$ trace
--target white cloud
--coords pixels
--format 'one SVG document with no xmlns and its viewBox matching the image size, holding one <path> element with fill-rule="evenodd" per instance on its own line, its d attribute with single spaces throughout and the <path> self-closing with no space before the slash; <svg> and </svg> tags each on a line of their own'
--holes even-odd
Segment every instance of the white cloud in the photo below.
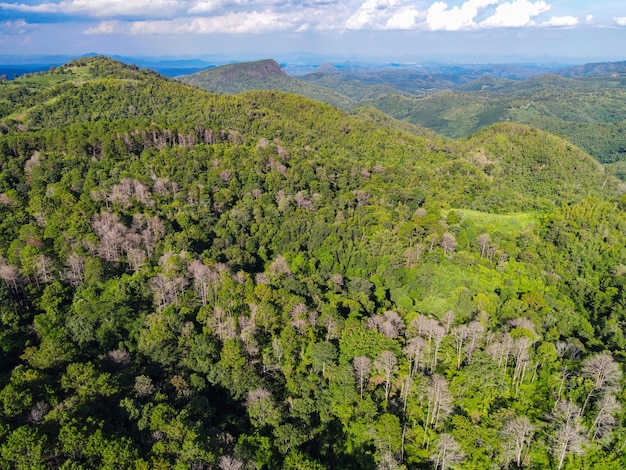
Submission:
<svg viewBox="0 0 626 470">
<path fill-rule="evenodd" d="M 84 34 L 88 35 L 105 34 L 116 34 L 126 32 L 127 29 L 123 23 L 119 21 L 101 21 L 99 25 L 93 28 L 90 28 L 84 31 Z"/>
<path fill-rule="evenodd" d="M 302 20 L 302 15 L 298 14 L 290 15 L 281 14 L 270 11 L 263 12 L 250 12 L 230 13 L 225 15 L 212 17 L 198 17 L 190 19 L 181 19 L 157 21 L 138 21 L 131 24 L 129 32 L 136 35 L 157 34 L 246 34 L 251 34 L 275 32 L 295 29 L 298 22 Z"/>
<path fill-rule="evenodd" d="M 534 18 L 550 10 L 552 7 L 542 0 L 534 2 L 527 0 L 514 0 L 511 2 L 502 3 L 497 6 L 496 11 L 492 16 L 480 23 L 480 26 L 486 28 L 513 27 L 519 27 L 535 25 Z"/>
<path fill-rule="evenodd" d="M 381 15 L 385 14 L 387 9 L 393 5 L 393 0 L 388 1 L 386 0 L 366 0 L 352 16 L 347 20 L 346 25 L 347 29 L 354 30 L 358 30 L 370 28 L 375 29 L 375 26 Z"/>
<path fill-rule="evenodd" d="M 351 30 L 362 30 L 366 29 L 375 30 L 385 30 L 414 29 L 417 24 L 417 20 L 420 15 L 419 11 L 411 6 L 402 4 L 399 0 L 366 0 L 359 8 L 356 12 L 349 17 L 345 24 L 346 29 Z"/>
<path fill-rule="evenodd" d="M 222 7 L 223 7 L 224 3 L 222 0 L 211 0 L 207 1 L 201 1 L 197 3 L 187 10 L 187 13 L 194 15 L 197 14 L 203 14 L 212 12 L 217 10 Z"/>
<path fill-rule="evenodd" d="M 541 26 L 554 27 L 572 27 L 578 25 L 580 22 L 578 18 L 573 16 L 553 16 L 547 21 L 541 23 Z"/>
<path fill-rule="evenodd" d="M 51 3 L 47 3 L 38 5 L 16 4 L 6 3 L 0 3 L 0 8 L 6 10 L 17 11 L 26 13 L 49 12 L 58 12 L 58 4 Z"/>
<path fill-rule="evenodd" d="M 432 30 L 455 31 L 471 29 L 475 29 L 477 25 L 474 21 L 480 10 L 492 5 L 497 4 L 500 0 L 468 0 L 459 7 L 455 6 L 449 9 L 448 5 L 444 2 L 439 1 L 435 3 L 428 9 L 427 14 L 426 25 L 428 29 Z"/>
<path fill-rule="evenodd" d="M 193 15 L 201 15 L 214 12 L 220 10 L 231 10 L 242 7 L 252 7 L 257 8 L 275 4 L 279 0 L 202 0 L 193 2 L 193 5 L 187 9 L 187 13 Z"/>
<path fill-rule="evenodd" d="M 614 20 L 617 26 L 626 26 L 626 17 L 615 17 Z"/>
<path fill-rule="evenodd" d="M 419 11 L 415 9 L 410 7 L 406 7 L 401 9 L 392 15 L 387 21 L 384 29 L 389 30 L 411 30 L 416 28 L 417 24 L 417 19 L 420 15 Z"/>
<path fill-rule="evenodd" d="M 0 34 L 6 33 L 13 34 L 22 35 L 28 33 L 32 26 L 22 19 L 17 20 L 0 22 Z"/>
<path fill-rule="evenodd" d="M 309 23 L 304 23 L 295 31 L 298 32 L 304 32 L 309 30 L 310 28 L 310 27 Z"/>
<path fill-rule="evenodd" d="M 558 27 L 574 27 L 584 22 L 591 23 L 593 17 L 556 16 L 540 18 L 552 6 L 545 0 L 453 0 L 458 5 L 452 5 L 452 0 L 197 0 L 61 0 L 57 3 L 53 0 L 17 0 L 23 3 L 10 3 L 0 0 L 0 13 L 4 10 L 20 11 L 25 13 L 42 13 L 80 16 L 105 20 L 83 32 L 89 35 L 126 33 L 139 34 L 163 34 L 262 33 L 291 30 L 295 32 L 316 31 L 368 30 L 375 31 L 401 30 L 460 31 L 529 26 Z M 626 16 L 613 19 L 618 26 L 626 26 Z"/>
<path fill-rule="evenodd" d="M 0 8 L 10 10 L 28 13 L 55 13 L 81 15 L 93 17 L 129 16 L 148 17 L 170 16 L 182 10 L 188 2 L 184 0 L 73 0 L 67 0 L 56 3 L 41 3 L 36 5 L 0 3 Z"/>
</svg>

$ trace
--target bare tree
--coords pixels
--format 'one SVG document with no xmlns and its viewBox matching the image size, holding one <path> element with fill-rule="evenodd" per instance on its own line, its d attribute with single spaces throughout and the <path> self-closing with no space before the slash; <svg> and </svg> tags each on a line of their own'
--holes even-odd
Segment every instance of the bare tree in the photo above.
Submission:
<svg viewBox="0 0 626 470">
<path fill-rule="evenodd" d="M 384 323 L 383 321 L 381 332 L 387 336 L 391 338 L 395 338 L 402 333 L 405 327 L 405 324 L 403 320 L 397 312 L 393 310 L 389 310 L 391 311 L 386 311 L 383 315 Z"/>
<path fill-rule="evenodd" d="M 284 355 L 284 350 L 282 345 L 279 339 L 275 337 L 274 337 L 272 341 L 272 351 L 277 361 L 279 366 L 281 362 Z"/>
<path fill-rule="evenodd" d="M 582 369 L 583 376 L 593 381 L 593 386 L 586 398 L 580 413 L 583 414 L 592 395 L 595 393 L 613 385 L 621 378 L 621 372 L 618 365 L 610 354 L 606 353 L 601 353 L 583 360 Z"/>
<path fill-rule="evenodd" d="M 395 470 L 400 469 L 405 467 L 400 465 L 396 458 L 391 451 L 387 449 L 381 452 L 382 454 L 379 462 L 377 466 L 377 470 Z"/>
<path fill-rule="evenodd" d="M 426 345 L 425 341 L 420 335 L 409 340 L 403 351 L 409 361 L 410 373 L 411 379 L 419 366 L 421 355 Z"/>
<path fill-rule="evenodd" d="M 580 413 L 581 409 L 575 404 L 568 400 L 560 401 L 553 415 L 554 420 L 557 425 L 554 438 L 555 443 L 553 450 L 554 455 L 557 460 L 557 470 L 561 469 L 567 454 L 584 454 L 583 445 L 586 440 L 586 431 L 581 421 Z"/>
<path fill-rule="evenodd" d="M 360 390 L 360 395 L 362 399 L 364 386 L 369 376 L 371 369 L 371 361 L 368 357 L 364 356 L 358 356 L 353 359 L 353 365 L 357 382 Z"/>
<path fill-rule="evenodd" d="M 219 462 L 219 466 L 220 470 L 244 470 L 244 463 L 234 457 L 229 455 L 225 455 L 220 457 Z"/>
<path fill-rule="evenodd" d="M 129 365 L 131 361 L 131 356 L 128 350 L 124 348 L 112 350 L 107 353 L 108 358 L 110 359 L 112 363 L 122 368 L 123 368 Z"/>
<path fill-rule="evenodd" d="M 106 261 L 118 261 L 122 253 L 122 249 L 123 243 L 129 231 L 120 221 L 118 216 L 108 211 L 94 215 L 92 219 L 92 225 L 94 232 L 100 239 L 100 244 L 98 248 L 98 252 Z"/>
<path fill-rule="evenodd" d="M 230 311 L 225 311 L 221 306 L 216 306 L 213 310 L 213 314 L 207 318 L 207 326 L 212 329 L 221 341 L 223 341 L 236 338 L 237 334 L 235 323 L 235 319 Z"/>
<path fill-rule="evenodd" d="M 431 372 L 435 372 L 438 360 L 438 355 L 441 343 L 445 335 L 445 328 L 436 322 L 432 327 L 431 332 L 432 341 L 433 349 L 433 357 L 431 367 Z"/>
<path fill-rule="evenodd" d="M 18 268 L 5 262 L 4 259 L 0 258 L 0 278 L 4 280 L 11 291 L 15 293 L 18 291 L 18 284 L 21 278 L 21 276 Z"/>
<path fill-rule="evenodd" d="M 185 278 L 177 276 L 170 277 L 160 273 L 155 277 L 151 281 L 152 288 L 157 305 L 160 310 L 170 305 L 176 304 L 184 291 L 185 285 L 186 285 Z"/>
<path fill-rule="evenodd" d="M 445 330 L 445 334 L 449 334 L 451 327 L 455 320 L 455 315 L 454 311 L 450 310 L 449 310 L 445 312 L 444 316 L 445 324 L 444 322 Z"/>
<path fill-rule="evenodd" d="M 498 362 L 498 366 L 505 374 L 507 368 L 509 356 L 511 353 L 513 346 L 513 339 L 508 333 L 504 333 L 499 341 L 495 341 L 487 347 L 487 351 L 490 355 L 494 361 Z"/>
<path fill-rule="evenodd" d="M 520 384 L 522 383 L 526 368 L 530 358 L 529 349 L 531 345 L 531 341 L 527 336 L 522 336 L 513 340 L 512 351 L 515 361 L 515 367 L 513 375 L 513 385 L 517 392 Z"/>
<path fill-rule="evenodd" d="M 468 340 L 465 347 L 466 355 L 466 361 L 469 365 L 472 359 L 473 353 L 477 348 L 478 346 L 478 342 L 482 337 L 484 332 L 484 328 L 482 324 L 478 321 L 474 320 L 468 324 Z"/>
<path fill-rule="evenodd" d="M 435 469 L 447 470 L 451 466 L 459 463 L 464 459 L 465 455 L 461 450 L 460 446 L 453 437 L 453 436 L 447 433 L 445 433 L 440 435 L 435 448 L 435 455 L 430 459 L 434 461 Z"/>
<path fill-rule="evenodd" d="M 334 314 L 323 312 L 319 319 L 319 323 L 326 329 L 326 341 L 333 339 L 339 338 L 341 330 L 342 330 L 341 325 L 342 320 Z"/>
<path fill-rule="evenodd" d="M 488 247 L 489 247 L 490 238 L 489 234 L 485 233 L 482 234 L 477 237 L 477 242 L 480 248 L 481 252 L 481 258 L 483 258 L 484 257 Z"/>
<path fill-rule="evenodd" d="M 427 390 L 427 398 L 428 402 L 427 413 L 424 429 L 424 442 L 426 442 L 427 432 L 428 428 L 436 429 L 441 419 L 449 414 L 453 408 L 453 401 L 448 386 L 448 384 L 444 377 L 438 374 L 434 374 L 431 378 L 431 383 Z"/>
<path fill-rule="evenodd" d="M 269 272 L 272 277 L 277 277 L 288 276 L 292 275 L 292 273 L 288 263 L 284 257 L 279 253 L 269 267 Z"/>
<path fill-rule="evenodd" d="M 304 334 L 308 324 L 308 309 L 304 303 L 300 303 L 295 305 L 290 312 L 290 323 L 299 333 Z"/>
<path fill-rule="evenodd" d="M 375 315 L 369 318 L 366 323 L 366 327 L 372 329 L 376 329 L 388 337 L 393 339 L 398 337 L 405 328 L 404 322 L 397 312 L 393 311 L 388 311 L 381 315 Z"/>
<path fill-rule="evenodd" d="M 462 355 L 464 343 L 469 334 L 467 325 L 460 325 L 451 329 L 451 334 L 455 341 L 455 345 L 457 360 L 457 370 L 459 370 L 461 366 L 462 359 Z"/>
<path fill-rule="evenodd" d="M 590 428 L 589 434 L 593 441 L 607 436 L 618 422 L 615 416 L 621 408 L 620 404 L 612 393 L 604 393 L 598 402 L 597 407 L 597 414 L 595 419 Z"/>
<path fill-rule="evenodd" d="M 510 419 L 505 425 L 502 431 L 504 455 L 507 463 L 513 460 L 518 468 L 522 466 L 524 452 L 529 446 L 533 436 L 534 428 L 531 424 L 529 419 L 525 416 L 521 416 Z"/>
<path fill-rule="evenodd" d="M 146 263 L 146 254 L 144 250 L 140 248 L 133 247 L 129 247 L 126 251 L 127 251 L 127 260 L 129 265 L 133 271 L 137 271 L 141 269 Z"/>
<path fill-rule="evenodd" d="M 164 223 L 160 220 L 158 216 L 150 216 L 140 213 L 134 215 L 131 227 L 134 231 L 140 235 L 143 243 L 142 247 L 144 248 L 149 258 L 153 255 L 157 242 L 162 238 L 166 231 Z"/>
<path fill-rule="evenodd" d="M 445 255 L 450 254 L 454 251 L 457 245 L 456 237 L 451 233 L 447 232 L 443 234 L 441 244 Z"/>
<path fill-rule="evenodd" d="M 395 370 L 397 362 L 397 358 L 393 352 L 387 350 L 382 352 L 374 362 L 374 366 L 377 371 L 383 376 L 385 383 L 385 405 L 387 404 L 390 390 L 391 381 L 393 377 Z"/>
<path fill-rule="evenodd" d="M 411 322 L 410 327 L 410 335 L 417 335 L 422 336 L 430 340 L 431 331 L 434 326 L 439 322 L 422 314 L 418 314 Z"/>
<path fill-rule="evenodd" d="M 29 422 L 36 425 L 41 424 L 44 418 L 50 409 L 50 406 L 44 401 L 38 401 L 33 407 L 29 413 L 28 418 Z"/>
<path fill-rule="evenodd" d="M 211 269 L 199 260 L 195 260 L 188 266 L 188 271 L 192 276 L 196 293 L 200 296 L 201 302 L 203 306 L 207 305 L 211 283 L 212 271 Z"/>
<path fill-rule="evenodd" d="M 42 282 L 47 283 L 52 281 L 52 269 L 53 263 L 51 258 L 45 255 L 41 254 L 36 258 L 35 262 L 35 266 L 38 279 Z"/>
<path fill-rule="evenodd" d="M 67 269 L 64 273 L 65 277 L 72 286 L 77 287 L 83 284 L 84 277 L 85 263 L 85 259 L 81 256 L 74 252 L 73 252 L 67 257 L 66 261 Z"/>
</svg>

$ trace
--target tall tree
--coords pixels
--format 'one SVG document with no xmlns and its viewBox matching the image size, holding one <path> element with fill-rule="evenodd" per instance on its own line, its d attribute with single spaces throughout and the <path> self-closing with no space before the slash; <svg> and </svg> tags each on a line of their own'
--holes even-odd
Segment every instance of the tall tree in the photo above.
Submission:
<svg viewBox="0 0 626 470">
<path fill-rule="evenodd" d="M 444 433 L 439 436 L 434 450 L 435 454 L 430 459 L 434 461 L 435 469 L 445 470 L 463 461 L 465 455 L 462 451 L 460 446 L 451 434 Z"/>
<path fill-rule="evenodd" d="M 520 416 L 513 418 L 506 422 L 502 431 L 504 456 L 507 464 L 511 461 L 514 461 L 517 467 L 521 468 L 523 464 L 524 451 L 528 449 L 534 433 L 534 427 L 526 416 Z"/>
<path fill-rule="evenodd" d="M 397 357 L 393 352 L 386 350 L 379 355 L 374 362 L 375 369 L 383 376 L 385 385 L 385 406 L 387 405 L 389 396 L 391 383 L 397 364 Z"/>
<path fill-rule="evenodd" d="M 582 366 L 582 371 L 583 375 L 591 380 L 593 384 L 580 411 L 582 416 L 593 394 L 613 385 L 621 378 L 621 372 L 618 365 L 610 354 L 606 353 L 600 353 L 584 360 Z"/>
<path fill-rule="evenodd" d="M 355 373 L 355 377 L 360 391 L 360 395 L 362 399 L 363 393 L 364 386 L 369 376 L 371 368 L 371 361 L 368 357 L 364 356 L 358 356 L 353 359 L 353 365 Z"/>
<path fill-rule="evenodd" d="M 561 469 L 565 461 L 565 457 L 569 454 L 583 454 L 584 450 L 583 445 L 586 440 L 586 431 L 581 419 L 581 409 L 575 404 L 567 399 L 559 402 L 557 408 L 553 414 L 553 418 L 556 425 L 554 437 L 553 453 L 557 463 L 557 470 Z"/>
</svg>

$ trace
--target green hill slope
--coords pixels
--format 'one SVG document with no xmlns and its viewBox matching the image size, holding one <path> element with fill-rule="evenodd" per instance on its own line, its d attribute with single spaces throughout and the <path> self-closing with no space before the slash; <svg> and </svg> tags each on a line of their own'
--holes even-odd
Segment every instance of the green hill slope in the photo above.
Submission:
<svg viewBox="0 0 626 470">
<path fill-rule="evenodd" d="M 364 102 L 400 119 L 429 128 L 450 137 L 466 136 L 494 123 L 509 121 L 527 124 L 562 136 L 586 151 L 603 164 L 613 165 L 624 160 L 626 115 L 624 104 L 626 90 L 619 78 L 572 79 L 549 75 L 519 81 L 485 78 L 459 88 L 419 97 L 394 94 L 384 95 Z"/>
<path fill-rule="evenodd" d="M 343 109 L 351 109 L 354 105 L 354 101 L 342 94 L 325 87 L 307 83 L 296 78 L 288 76 L 275 61 L 270 59 L 253 62 L 242 63 L 227 65 L 209 69 L 192 74 L 178 77 L 181 82 L 198 86 L 204 90 L 216 93 L 235 94 L 245 91 L 254 90 L 277 90 L 302 95 L 321 102 L 325 102 Z"/>
<path fill-rule="evenodd" d="M 523 427 L 523 464 L 536 468 L 618 468 L 624 460 L 623 360 L 626 347 L 626 202 L 617 181 L 582 151 L 561 138 L 517 124 L 497 124 L 464 139 L 451 140 L 363 107 L 353 113 L 294 94 L 270 90 L 218 95 L 96 56 L 0 88 L 0 98 L 7 105 L 0 123 L 0 468 L 197 468 L 322 469 L 431 468 L 445 446 L 462 468 L 521 465 L 510 429 Z M 566 421 L 581 449 L 559 444 Z"/>
</svg>

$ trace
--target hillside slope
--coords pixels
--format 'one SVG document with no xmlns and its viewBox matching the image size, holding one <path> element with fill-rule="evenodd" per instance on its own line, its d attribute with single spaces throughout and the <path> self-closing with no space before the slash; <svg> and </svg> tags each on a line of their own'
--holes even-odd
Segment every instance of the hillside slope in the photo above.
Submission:
<svg viewBox="0 0 626 470">
<path fill-rule="evenodd" d="M 342 94 L 325 87 L 310 84 L 296 78 L 288 76 L 274 60 L 269 59 L 260 61 L 232 64 L 208 69 L 189 75 L 185 75 L 177 77 L 181 82 L 197 86 L 207 91 L 216 93 L 235 94 L 245 91 L 254 90 L 277 90 L 302 95 L 318 101 L 325 102 L 346 110 L 354 107 L 354 101 Z"/>
<path fill-rule="evenodd" d="M 420 97 L 395 94 L 389 94 L 370 100 L 364 100 L 363 104 L 371 105 L 396 118 L 429 128 L 450 137 L 466 136 L 494 123 L 509 121 L 527 124 L 562 136 L 584 149 L 603 164 L 617 166 L 624 160 L 626 144 L 626 108 L 623 103 L 626 96 L 626 89 L 618 78 L 575 79 L 546 75 L 520 82 L 487 78 L 465 85 L 457 90 L 448 90 Z"/>
</svg>

